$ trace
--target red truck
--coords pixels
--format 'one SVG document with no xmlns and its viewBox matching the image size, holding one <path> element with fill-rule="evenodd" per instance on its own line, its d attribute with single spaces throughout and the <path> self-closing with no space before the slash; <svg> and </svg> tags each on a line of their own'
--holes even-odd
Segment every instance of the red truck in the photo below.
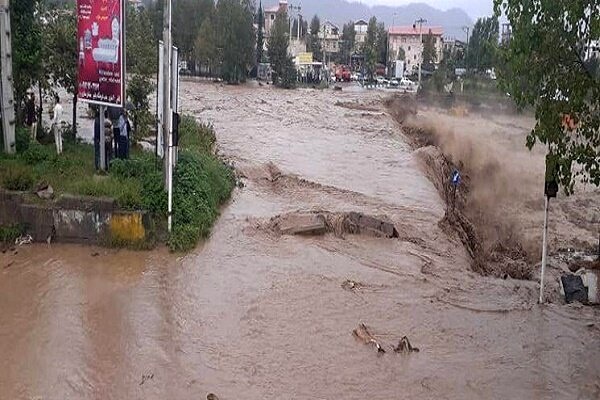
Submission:
<svg viewBox="0 0 600 400">
<path fill-rule="evenodd" d="M 350 82 L 351 80 L 351 73 L 350 69 L 346 66 L 340 66 L 336 68 L 335 78 L 336 76 L 336 81 L 341 82 L 341 81 Z"/>
</svg>

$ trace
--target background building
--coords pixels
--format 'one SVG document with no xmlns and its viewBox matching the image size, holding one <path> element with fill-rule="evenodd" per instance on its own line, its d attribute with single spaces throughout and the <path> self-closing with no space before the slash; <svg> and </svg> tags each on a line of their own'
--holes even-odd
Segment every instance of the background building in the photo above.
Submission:
<svg viewBox="0 0 600 400">
<path fill-rule="evenodd" d="M 391 27 L 389 30 L 389 40 L 390 50 L 392 59 L 397 59 L 398 52 L 401 47 L 404 51 L 405 55 L 405 67 L 409 72 L 420 64 L 423 51 L 423 44 L 421 38 L 420 31 L 423 35 L 423 38 L 430 33 L 434 36 L 434 45 L 436 49 L 437 59 L 438 64 L 443 55 L 443 41 L 442 37 L 444 33 L 443 28 L 430 26 L 423 26 L 421 32 L 418 26 L 402 26 L 400 27 Z"/>
<path fill-rule="evenodd" d="M 359 46 L 363 43 L 365 42 L 367 33 L 368 26 L 367 22 L 361 19 L 362 20 L 359 20 L 355 21 L 354 25 L 355 31 L 355 46 Z"/>
<path fill-rule="evenodd" d="M 273 7 L 267 8 L 264 11 L 264 29 L 266 38 L 270 37 L 270 33 L 275 21 L 277 14 L 280 10 L 287 13 L 288 11 L 288 4 L 287 0 L 280 0 L 278 5 Z"/>
<path fill-rule="evenodd" d="M 321 40 L 322 46 L 323 51 L 329 55 L 339 53 L 339 44 L 340 38 L 339 29 L 336 25 L 329 21 L 325 21 L 320 30 L 319 35 L 319 39 Z"/>
</svg>

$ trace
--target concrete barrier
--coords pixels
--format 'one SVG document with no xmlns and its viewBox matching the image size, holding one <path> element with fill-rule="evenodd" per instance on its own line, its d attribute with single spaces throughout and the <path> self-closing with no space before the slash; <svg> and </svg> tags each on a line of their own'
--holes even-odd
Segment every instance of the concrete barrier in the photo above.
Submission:
<svg viewBox="0 0 600 400">
<path fill-rule="evenodd" d="M 20 225 L 37 242 L 44 242 L 50 238 L 54 242 L 65 242 L 91 244 L 99 244 L 142 245 L 150 241 L 155 234 L 155 225 L 149 214 L 143 211 L 127 211 L 119 210 L 114 199 L 64 195 L 53 201 L 43 201 L 33 198 L 31 194 L 24 192 L 15 192 L 0 190 L 0 226 Z"/>
</svg>

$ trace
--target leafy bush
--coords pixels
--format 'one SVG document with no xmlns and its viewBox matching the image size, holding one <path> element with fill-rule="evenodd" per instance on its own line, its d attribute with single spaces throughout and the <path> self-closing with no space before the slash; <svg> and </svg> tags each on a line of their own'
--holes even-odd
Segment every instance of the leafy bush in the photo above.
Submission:
<svg viewBox="0 0 600 400">
<path fill-rule="evenodd" d="M 2 184 L 5 189 L 17 191 L 26 191 L 31 189 L 33 185 L 34 178 L 30 170 L 25 167 L 17 165 L 8 169 L 4 176 Z"/>
<path fill-rule="evenodd" d="M 29 148 L 30 142 L 30 132 L 27 128 L 23 127 L 17 127 L 16 130 L 15 135 L 16 149 L 17 153 L 21 153 L 25 151 Z"/>
<path fill-rule="evenodd" d="M 143 208 L 155 215 L 166 215 L 167 207 L 167 194 L 164 189 L 162 171 L 154 171 L 146 175 L 142 178 Z"/>
<path fill-rule="evenodd" d="M 116 159 L 111 162 L 110 169 L 110 175 L 123 178 L 141 178 L 151 173 L 156 169 L 154 157 L 146 154 L 143 154 L 138 157 L 124 160 Z"/>
<path fill-rule="evenodd" d="M 218 207 L 229 198 L 234 186 L 233 172 L 228 167 L 209 155 L 185 151 L 180 154 L 179 162 L 174 181 L 174 208 L 173 213 L 174 227 L 168 244 L 173 251 L 183 251 L 192 249 L 200 239 L 208 236 L 213 225 L 219 214 Z"/>
<path fill-rule="evenodd" d="M 198 123 L 192 116 L 184 115 L 181 120 L 180 125 L 180 137 L 179 146 L 183 149 L 191 150 L 197 152 L 212 153 L 216 140 L 216 136 L 212 125 Z"/>
<path fill-rule="evenodd" d="M 136 210 L 141 209 L 143 204 L 141 192 L 141 186 L 137 180 L 124 180 L 111 177 L 95 178 L 97 177 L 87 177 L 73 185 L 73 190 L 76 194 L 97 197 L 109 197 L 115 199 L 119 207 L 126 210 Z"/>
<path fill-rule="evenodd" d="M 30 164 L 34 164 L 49 160 L 54 160 L 56 156 L 54 152 L 50 148 L 33 143 L 27 150 L 22 153 L 21 158 L 25 161 Z"/>
<path fill-rule="evenodd" d="M 24 233 L 23 226 L 19 225 L 11 225 L 9 226 L 0 226 L 0 242 L 8 243 L 12 243 L 20 236 Z"/>
</svg>

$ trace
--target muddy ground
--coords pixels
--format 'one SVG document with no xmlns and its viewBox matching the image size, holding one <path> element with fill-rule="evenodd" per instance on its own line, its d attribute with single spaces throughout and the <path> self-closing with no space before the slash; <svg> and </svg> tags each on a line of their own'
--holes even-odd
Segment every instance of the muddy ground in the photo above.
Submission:
<svg viewBox="0 0 600 400">
<path fill-rule="evenodd" d="M 447 207 L 421 154 L 383 101 L 383 94 L 346 87 L 342 92 L 306 90 L 282 91 L 269 87 L 237 87 L 187 82 L 182 85 L 183 109 L 217 128 L 220 153 L 236 166 L 242 185 L 224 211 L 210 239 L 188 256 L 173 256 L 162 250 L 140 253 L 64 245 L 24 246 L 0 255 L 0 398 L 200 399 L 213 392 L 221 399 L 548 398 L 597 399 L 600 395 L 600 309 L 575 304 L 567 305 L 549 291 L 550 304 L 537 306 L 538 284 L 532 280 L 500 279 L 473 271 L 471 256 L 459 238 L 440 224 Z M 511 234 L 526 250 L 533 277 L 541 233 L 543 152 L 523 150 L 524 137 L 534 122 L 527 116 L 477 114 L 421 107 L 409 123 L 436 128 L 439 147 L 454 160 L 470 167 L 472 217 L 486 245 Z M 589 248 L 597 238 L 599 193 L 583 186 L 578 195 L 553 202 L 550 223 L 553 280 L 564 257 L 559 248 Z M 398 238 L 359 234 L 281 235 L 271 229 L 278 216 L 318 213 L 336 216 L 353 212 L 384 217 L 395 225 Z M 395 353 L 405 335 L 419 351 Z M 352 334 L 366 325 L 368 337 Z M 378 352 L 371 339 L 386 351 Z"/>
</svg>

